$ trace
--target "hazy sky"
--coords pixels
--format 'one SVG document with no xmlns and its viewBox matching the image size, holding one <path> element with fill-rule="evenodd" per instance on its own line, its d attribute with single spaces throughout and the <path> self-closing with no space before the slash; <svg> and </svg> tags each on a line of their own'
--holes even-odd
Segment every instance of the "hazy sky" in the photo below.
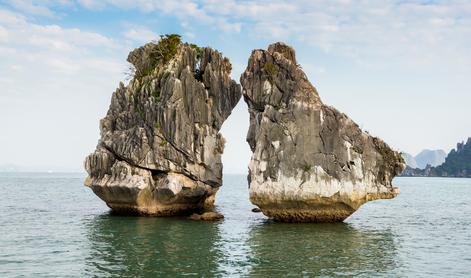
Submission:
<svg viewBox="0 0 471 278">
<path fill-rule="evenodd" d="M 78 0 L 38 1 L 13 0 L 0 2 L 0 164 L 13 163 L 34 170 L 81 171 L 84 157 L 93 151 L 99 137 L 98 122 L 107 112 L 112 92 L 125 77 L 127 52 L 163 33 L 180 33 L 185 41 L 215 48 L 224 53 L 233 62 L 233 76 L 237 81 L 253 48 L 265 48 L 273 41 L 284 41 L 296 48 L 298 61 L 318 90 L 323 101 L 346 113 L 364 129 L 382 138 L 395 149 L 415 154 L 424 148 L 449 150 L 471 134 L 471 1 L 322 1 L 318 0 L 290 1 L 142 0 Z M 228 142 L 223 159 L 225 172 L 244 173 L 251 155 L 245 140 L 248 123 L 246 105 L 242 100 L 222 129 Z"/>
</svg>

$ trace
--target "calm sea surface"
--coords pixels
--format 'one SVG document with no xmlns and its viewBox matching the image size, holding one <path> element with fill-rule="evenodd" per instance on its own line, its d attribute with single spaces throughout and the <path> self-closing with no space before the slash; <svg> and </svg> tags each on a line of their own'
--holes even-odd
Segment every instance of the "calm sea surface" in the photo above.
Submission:
<svg viewBox="0 0 471 278">
<path fill-rule="evenodd" d="M 217 223 L 188 221 L 182 218 L 113 217 L 103 202 L 82 184 L 84 174 L 3 174 L 0 178 L 0 277 L 81 277 L 85 276 L 104 277 L 171 277 L 180 276 L 215 277 L 241 276 L 264 277 L 299 276 L 422 277 L 471 277 L 471 179 L 413 178 L 397 178 L 394 183 L 401 188 L 401 195 L 397 199 L 371 202 L 365 205 L 344 223 L 332 224 L 293 224 L 275 223 L 258 214 L 251 212 L 245 176 L 226 175 L 223 186 L 217 196 L 217 209 L 225 215 L 225 220 Z"/>
</svg>

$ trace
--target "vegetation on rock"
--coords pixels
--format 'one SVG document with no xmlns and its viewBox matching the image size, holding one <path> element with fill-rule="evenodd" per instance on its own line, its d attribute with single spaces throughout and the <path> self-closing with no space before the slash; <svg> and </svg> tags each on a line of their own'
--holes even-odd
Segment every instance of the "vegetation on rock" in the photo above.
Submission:
<svg viewBox="0 0 471 278">
<path fill-rule="evenodd" d="M 266 64 L 265 62 L 264 68 L 265 72 L 269 75 L 271 79 L 273 79 L 275 78 L 277 73 L 277 69 L 275 65 L 271 62 L 267 62 Z"/>
<path fill-rule="evenodd" d="M 194 44 L 182 43 L 179 34 L 162 35 L 158 42 L 153 41 L 131 51 L 127 58 L 133 69 L 128 85 L 121 84 L 113 94 L 110 107 L 106 116 L 100 123 L 101 137 L 95 152 L 87 157 L 85 165 L 88 175 L 86 184 L 117 213 L 164 216 L 186 214 L 198 212 L 213 206 L 215 193 L 222 184 L 222 157 L 224 141 L 219 132 L 223 124 L 241 97 L 241 88 L 230 76 L 230 63 L 221 53 L 208 47 L 200 48 Z M 203 83 L 194 78 L 197 70 L 203 75 L 201 71 L 202 67 L 210 78 Z"/>
<path fill-rule="evenodd" d="M 201 48 L 195 44 L 191 44 L 193 43 L 190 44 L 188 45 L 196 51 L 196 58 L 198 59 L 200 58 Z"/>
<path fill-rule="evenodd" d="M 244 96 L 250 115 L 250 122 L 247 140 L 253 153 L 249 166 L 249 196 L 253 204 L 261 208 L 264 214 L 279 221 L 294 222 L 323 222 L 342 221 L 349 216 L 365 202 L 377 199 L 392 198 L 398 194 L 398 190 L 393 187 L 392 179 L 402 171 L 404 164 L 400 154 L 391 149 L 385 142 L 362 131 L 359 126 L 345 115 L 334 108 L 323 104 L 316 90 L 297 63 L 294 49 L 283 43 L 276 43 L 269 46 L 267 50 L 257 50 L 253 51 L 246 69 L 241 78 Z M 272 86 L 267 86 L 268 81 Z"/>
<path fill-rule="evenodd" d="M 468 138 L 467 142 L 458 143 L 456 149 L 451 150 L 446 158 L 444 163 L 436 167 L 432 167 L 429 165 L 424 169 L 408 167 L 406 169 L 402 174 L 402 176 L 429 177 L 471 177 L 471 138 Z"/>
<path fill-rule="evenodd" d="M 168 34 L 164 35 L 161 35 L 159 41 L 156 42 L 154 41 L 147 44 L 143 47 L 135 50 L 130 53 L 128 57 L 128 61 L 134 66 L 134 77 L 138 79 L 148 75 L 159 66 L 165 65 L 174 57 L 178 50 L 178 48 L 181 44 L 181 39 L 180 35 L 176 34 Z"/>
<path fill-rule="evenodd" d="M 467 177 L 471 177 L 471 138 L 469 138 L 466 143 L 458 143 L 456 150 L 454 149 L 450 152 L 446 158 L 444 163 L 436 168 L 432 171 L 435 175 L 442 176 Z"/>
</svg>

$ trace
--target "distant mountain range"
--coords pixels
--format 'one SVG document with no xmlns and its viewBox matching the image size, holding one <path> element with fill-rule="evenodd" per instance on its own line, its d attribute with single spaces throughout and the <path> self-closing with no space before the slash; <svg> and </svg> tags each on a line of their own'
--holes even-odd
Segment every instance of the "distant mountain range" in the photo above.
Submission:
<svg viewBox="0 0 471 278">
<path fill-rule="evenodd" d="M 410 155 L 406 154 L 404 156 L 407 166 L 405 170 L 402 174 L 402 176 L 410 176 L 443 177 L 471 177 L 471 137 L 466 142 L 458 143 L 456 149 L 451 150 L 449 154 L 446 157 L 443 163 L 438 165 L 433 166 L 431 162 L 427 164 L 431 164 L 422 169 L 418 167 L 411 167 L 415 164 L 410 159 Z M 431 161 L 434 156 L 430 155 L 422 156 L 431 159 L 426 161 Z M 418 162 L 416 157 L 416 166 L 420 166 Z M 407 163 L 408 159 L 411 164 Z"/>
<path fill-rule="evenodd" d="M 407 166 L 414 168 L 425 169 L 429 165 L 433 167 L 438 166 L 445 162 L 445 158 L 448 156 L 444 150 L 429 150 L 427 149 L 422 151 L 417 155 L 415 157 L 407 153 L 403 153 L 402 155 L 404 159 Z"/>
</svg>

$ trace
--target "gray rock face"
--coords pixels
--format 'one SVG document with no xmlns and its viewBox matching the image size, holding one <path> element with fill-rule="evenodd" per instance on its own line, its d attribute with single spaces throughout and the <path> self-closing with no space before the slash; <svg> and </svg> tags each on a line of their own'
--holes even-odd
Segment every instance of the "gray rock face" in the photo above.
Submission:
<svg viewBox="0 0 471 278">
<path fill-rule="evenodd" d="M 222 184 L 222 168 L 221 157 L 225 142 L 219 130 L 241 97 L 240 85 L 230 78 L 231 63 L 218 52 L 209 48 L 198 48 L 193 45 L 181 44 L 179 38 L 172 38 L 176 40 L 148 44 L 131 52 L 127 60 L 134 65 L 136 71 L 135 76 L 126 87 L 122 82 L 113 94 L 108 113 L 100 122 L 101 136 L 96 151 L 85 159 L 85 167 L 89 175 L 85 182 L 113 210 L 127 213 L 131 212 L 163 216 L 189 213 L 212 206 L 216 192 Z"/>
<path fill-rule="evenodd" d="M 244 98 L 248 105 L 250 116 L 250 126 L 247 136 L 247 140 L 253 153 L 249 167 L 249 190 L 251 202 L 260 207 L 265 215 L 283 221 L 314 222 L 343 221 L 364 203 L 371 200 L 396 197 L 399 189 L 392 187 L 392 178 L 403 170 L 405 166 L 400 154 L 392 150 L 381 140 L 362 131 L 356 123 L 334 108 L 323 104 L 316 90 L 311 84 L 296 61 L 294 49 L 282 43 L 277 43 L 269 46 L 268 50 L 253 50 L 246 69 L 241 78 Z"/>
</svg>

